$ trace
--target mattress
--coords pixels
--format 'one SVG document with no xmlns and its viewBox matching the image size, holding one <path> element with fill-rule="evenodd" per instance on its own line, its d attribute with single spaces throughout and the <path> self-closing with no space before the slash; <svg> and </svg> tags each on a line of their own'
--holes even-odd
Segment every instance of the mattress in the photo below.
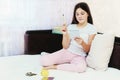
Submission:
<svg viewBox="0 0 120 80">
<path fill-rule="evenodd" d="M 17 56 L 1 57 L 0 58 L 0 80 L 42 80 L 42 76 L 40 75 L 42 67 L 40 64 L 40 59 L 41 55 L 19 55 Z M 82 73 L 71 72 L 67 71 L 57 70 L 49 70 L 49 77 L 54 77 L 54 79 L 52 80 L 120 80 L 120 70 L 114 68 L 110 68 L 110 67 L 105 71 L 97 71 L 90 68 L 87 68 L 86 72 Z M 38 75 L 32 76 L 26 76 L 27 71 L 28 72 L 32 72 L 36 74 Z"/>
</svg>

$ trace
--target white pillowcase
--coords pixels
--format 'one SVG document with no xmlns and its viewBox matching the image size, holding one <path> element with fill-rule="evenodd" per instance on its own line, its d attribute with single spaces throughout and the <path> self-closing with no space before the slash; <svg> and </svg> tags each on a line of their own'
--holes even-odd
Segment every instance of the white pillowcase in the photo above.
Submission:
<svg viewBox="0 0 120 80">
<path fill-rule="evenodd" d="M 108 65 L 111 55 L 113 49 L 114 41 L 115 36 L 112 34 L 105 33 L 103 34 L 97 34 L 94 39 L 91 45 L 91 48 L 89 53 L 88 54 L 87 58 L 86 59 L 88 66 L 96 70 L 106 70 L 108 67 Z"/>
</svg>

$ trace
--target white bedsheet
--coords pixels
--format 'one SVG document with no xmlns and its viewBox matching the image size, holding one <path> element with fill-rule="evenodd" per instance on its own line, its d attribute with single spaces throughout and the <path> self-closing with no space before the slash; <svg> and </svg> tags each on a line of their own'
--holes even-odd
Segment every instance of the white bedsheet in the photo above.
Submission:
<svg viewBox="0 0 120 80">
<path fill-rule="evenodd" d="M 41 80 L 42 76 L 41 78 L 40 73 L 42 67 L 40 65 L 40 55 L 20 55 L 18 56 L 2 57 L 0 57 L 0 80 Z M 108 68 L 108 70 L 106 71 L 96 71 L 90 68 L 87 68 L 87 71 L 83 73 L 78 73 L 65 71 L 57 70 L 49 70 L 49 76 L 54 77 L 54 80 L 120 80 L 120 70 L 118 70 L 114 68 Z M 36 76 L 29 77 L 25 75 L 28 72 L 33 72 L 37 74 Z"/>
</svg>

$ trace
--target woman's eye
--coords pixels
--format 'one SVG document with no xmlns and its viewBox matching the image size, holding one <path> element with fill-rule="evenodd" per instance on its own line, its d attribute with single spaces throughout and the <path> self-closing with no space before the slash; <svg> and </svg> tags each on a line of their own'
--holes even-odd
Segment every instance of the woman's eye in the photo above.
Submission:
<svg viewBox="0 0 120 80">
<path fill-rule="evenodd" d="M 83 15 L 86 13 L 82 12 L 79 14 L 77 12 L 76 16 Z"/>
<path fill-rule="evenodd" d="M 80 14 L 77 13 L 76 15 L 78 16 Z"/>
<path fill-rule="evenodd" d="M 82 12 L 81 11 L 81 15 L 84 15 L 86 13 Z"/>
</svg>

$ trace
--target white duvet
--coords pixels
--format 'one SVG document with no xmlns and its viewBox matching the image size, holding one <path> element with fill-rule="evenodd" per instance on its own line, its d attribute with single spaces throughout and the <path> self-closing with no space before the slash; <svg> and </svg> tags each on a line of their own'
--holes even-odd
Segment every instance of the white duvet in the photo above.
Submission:
<svg viewBox="0 0 120 80">
<path fill-rule="evenodd" d="M 41 68 L 40 63 L 40 55 L 20 55 L 18 56 L 14 56 L 4 57 L 0 57 L 0 80 L 41 80 L 41 78 L 42 78 L 40 74 L 42 66 Z M 49 75 L 50 77 L 54 77 L 54 80 L 120 80 L 120 70 L 113 68 L 108 68 L 108 70 L 104 71 L 97 71 L 90 68 L 87 68 L 87 71 L 83 73 L 78 73 L 65 71 L 57 70 L 49 70 Z M 32 76 L 30 77 L 25 75 L 28 72 L 32 72 L 38 74 L 34 76 Z"/>
</svg>

